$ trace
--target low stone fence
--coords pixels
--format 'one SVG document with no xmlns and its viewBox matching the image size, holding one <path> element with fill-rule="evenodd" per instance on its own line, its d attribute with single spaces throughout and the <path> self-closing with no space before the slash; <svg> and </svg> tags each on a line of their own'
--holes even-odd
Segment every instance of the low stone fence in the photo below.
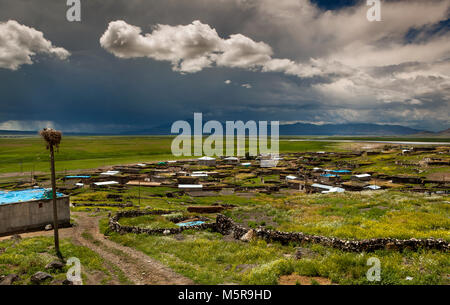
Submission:
<svg viewBox="0 0 450 305">
<path fill-rule="evenodd" d="M 254 230 L 254 236 L 261 238 L 269 242 L 279 242 L 283 244 L 295 243 L 293 244 L 314 243 L 335 248 L 345 251 L 358 252 L 371 252 L 381 249 L 388 249 L 400 251 L 407 249 L 411 250 L 426 249 L 434 249 L 446 252 L 450 250 L 450 244 L 444 240 L 431 238 L 425 239 L 417 239 L 413 238 L 405 240 L 390 238 L 381 238 L 357 240 L 351 240 L 322 236 L 305 234 L 301 232 L 284 232 L 259 228 Z M 159 210 L 144 211 L 140 210 L 133 210 L 129 211 L 122 211 L 109 218 L 109 229 L 122 234 L 129 233 L 154 235 L 159 234 L 178 234 L 185 230 L 200 230 L 211 229 L 224 235 L 232 234 L 235 239 L 240 239 L 249 232 L 248 228 L 234 222 L 231 218 L 218 214 L 215 223 L 206 223 L 194 226 L 175 228 L 167 228 L 149 229 L 136 226 L 124 226 L 119 224 L 119 219 L 123 217 L 136 217 L 144 215 L 160 215 L 173 213 L 175 211 Z"/>
<path fill-rule="evenodd" d="M 71 204 L 75 207 L 119 207 L 121 208 L 131 207 L 135 206 L 131 203 L 80 203 L 72 202 Z"/>
<path fill-rule="evenodd" d="M 450 247 L 449 243 L 442 239 L 436 239 L 432 238 L 424 239 L 417 239 L 413 238 L 405 240 L 401 240 L 392 238 L 381 238 L 357 240 L 349 240 L 337 238 L 305 234 L 300 232 L 283 232 L 259 228 L 254 230 L 256 236 L 270 242 L 275 241 L 283 244 L 294 243 L 315 243 L 334 248 L 346 251 L 359 252 L 371 252 L 380 249 L 404 250 L 405 249 L 416 250 L 420 248 L 431 249 L 436 249 L 442 251 L 449 251 Z M 233 234 L 235 239 L 239 239 L 248 232 L 248 229 L 236 223 L 231 219 L 219 213 L 216 220 L 216 230 L 222 234 Z"/>
<path fill-rule="evenodd" d="M 119 219 L 125 217 L 136 217 L 146 215 L 159 215 L 170 214 L 175 211 L 161 210 L 151 210 L 149 211 L 133 210 L 130 211 L 122 211 L 109 218 L 109 229 L 118 233 L 123 234 L 129 233 L 142 234 L 154 235 L 159 234 L 169 235 L 170 234 L 177 234 L 182 232 L 185 230 L 196 230 L 215 229 L 215 223 L 204 223 L 199 225 L 191 226 L 187 226 L 176 228 L 160 228 L 154 229 L 144 228 L 137 226 L 125 226 L 118 223 Z"/>
<path fill-rule="evenodd" d="M 127 211 L 121 211 L 115 214 L 114 216 L 110 217 L 110 220 L 117 221 L 121 218 L 129 218 L 142 216 L 147 215 L 161 215 L 174 213 L 174 211 L 168 210 L 129 210 Z"/>
</svg>

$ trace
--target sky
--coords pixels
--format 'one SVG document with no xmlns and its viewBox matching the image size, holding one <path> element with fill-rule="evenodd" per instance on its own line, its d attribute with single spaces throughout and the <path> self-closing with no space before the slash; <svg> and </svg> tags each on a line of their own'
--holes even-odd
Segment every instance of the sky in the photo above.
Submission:
<svg viewBox="0 0 450 305">
<path fill-rule="evenodd" d="M 450 1 L 381 1 L 381 21 L 367 21 L 367 1 L 349 0 L 334 1 L 286 0 L 138 0 L 117 1 L 81 0 L 81 22 L 68 22 L 66 1 L 0 0 L 0 130 L 34 130 L 50 126 L 68 132 L 101 132 L 116 133 L 143 129 L 170 124 L 177 120 L 193 120 L 193 112 L 202 112 L 204 120 L 278 120 L 282 125 L 298 122 L 319 124 L 330 123 L 360 123 L 395 124 L 434 131 L 450 128 Z"/>
</svg>

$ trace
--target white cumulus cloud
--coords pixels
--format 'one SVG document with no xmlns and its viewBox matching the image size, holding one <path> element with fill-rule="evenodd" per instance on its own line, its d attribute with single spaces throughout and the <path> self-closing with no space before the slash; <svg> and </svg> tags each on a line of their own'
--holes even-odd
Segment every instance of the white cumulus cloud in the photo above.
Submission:
<svg viewBox="0 0 450 305">
<path fill-rule="evenodd" d="M 66 59 L 70 54 L 66 49 L 59 47 L 55 47 L 49 40 L 45 39 L 43 33 L 33 28 L 21 24 L 14 20 L 8 20 L 10 21 L 0 23 L 0 68 L 16 70 L 23 64 L 32 64 L 33 62 L 32 57 L 39 53 L 53 55 L 61 59 Z"/>
<path fill-rule="evenodd" d="M 110 22 L 107 29 L 100 39 L 100 43 L 103 48 L 120 58 L 130 58 L 147 57 L 155 60 L 172 62 L 173 70 L 186 73 L 195 73 L 212 66 L 258 70 L 265 72 L 283 72 L 287 74 L 307 77 L 329 73 L 330 63 L 319 63 L 321 68 L 317 67 L 318 61 L 305 64 L 296 63 L 288 59 L 272 59 L 273 49 L 264 42 L 257 42 L 241 34 L 234 34 L 227 38 L 221 38 L 214 28 L 197 20 L 190 24 L 173 26 L 157 24 L 152 33 L 142 34 L 141 28 L 119 20 Z"/>
</svg>

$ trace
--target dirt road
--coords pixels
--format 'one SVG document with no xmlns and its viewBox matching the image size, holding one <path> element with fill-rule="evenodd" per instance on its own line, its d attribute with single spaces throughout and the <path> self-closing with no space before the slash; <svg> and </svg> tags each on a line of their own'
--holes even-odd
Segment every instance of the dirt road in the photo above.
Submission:
<svg viewBox="0 0 450 305">
<path fill-rule="evenodd" d="M 110 240 L 99 232 L 98 223 L 100 216 L 90 216 L 85 212 L 73 212 L 72 215 L 76 217 L 76 221 L 77 225 L 71 228 L 65 228 L 60 230 L 60 238 L 71 238 L 74 243 L 87 247 L 97 253 L 105 260 L 107 268 L 113 273 L 115 269 L 119 269 L 131 283 L 139 285 L 175 285 L 194 284 L 193 281 L 177 273 L 141 252 L 131 248 L 120 245 Z M 20 234 L 23 238 L 27 237 L 44 236 L 53 236 L 53 231 L 40 231 L 35 232 Z M 119 280 L 116 275 L 112 281 L 112 284 L 119 284 Z M 101 284 L 95 283 L 95 279 L 89 277 L 88 284 Z M 0 240 L 10 238 L 10 237 L 0 237 Z"/>
</svg>

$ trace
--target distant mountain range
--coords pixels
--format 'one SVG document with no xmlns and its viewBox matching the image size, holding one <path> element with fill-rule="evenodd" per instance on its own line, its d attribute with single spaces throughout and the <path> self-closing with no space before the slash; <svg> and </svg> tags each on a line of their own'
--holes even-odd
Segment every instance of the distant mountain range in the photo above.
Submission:
<svg viewBox="0 0 450 305">
<path fill-rule="evenodd" d="M 331 124 L 325 124 L 321 125 L 301 123 L 280 125 L 279 130 L 279 135 L 302 135 L 333 136 L 337 135 L 342 136 L 347 135 L 352 136 L 368 136 L 372 135 L 377 136 L 407 135 L 411 135 L 427 131 L 406 127 L 399 125 L 386 125 L 363 123 Z M 135 134 L 142 135 L 146 134 L 157 135 L 165 135 L 170 134 L 171 124 L 165 124 L 149 129 L 127 132 L 127 134 Z M 188 121 L 191 125 L 193 130 L 193 122 Z M 270 126 L 268 126 L 268 133 L 270 133 Z M 225 128 L 225 124 L 221 125 Z"/>
<path fill-rule="evenodd" d="M 423 131 L 416 134 L 413 136 L 420 137 L 431 137 L 446 138 L 450 138 L 450 128 L 447 129 L 439 132 L 437 132 Z"/>
<path fill-rule="evenodd" d="M 280 125 L 280 135 L 323 135 L 330 136 L 337 135 L 341 136 L 348 135 L 358 136 L 362 135 L 366 136 L 367 135 L 383 136 L 388 135 L 409 135 L 418 133 L 424 131 L 398 125 L 384 125 L 365 123 L 330 124 L 325 124 L 321 125 L 300 123 L 285 125 Z"/>
<path fill-rule="evenodd" d="M 325 124 L 321 125 L 300 123 L 294 123 L 296 124 L 280 125 L 280 135 L 300 135 L 323 136 L 402 136 L 429 137 L 450 138 L 450 128 L 439 132 L 433 132 L 411 128 L 399 125 L 387 125 L 364 123 L 330 124 Z M 113 133 L 108 133 L 108 135 L 170 135 L 171 124 L 165 124 L 151 128 Z M 37 135 L 37 131 L 0 130 L 0 135 L 8 136 L 27 135 Z M 94 135 L 94 133 L 77 133 L 65 132 L 66 135 Z M 192 128 L 193 130 L 193 122 L 190 122 Z M 222 125 L 225 129 L 225 124 Z M 105 132 L 103 135 L 107 135 Z"/>
</svg>

